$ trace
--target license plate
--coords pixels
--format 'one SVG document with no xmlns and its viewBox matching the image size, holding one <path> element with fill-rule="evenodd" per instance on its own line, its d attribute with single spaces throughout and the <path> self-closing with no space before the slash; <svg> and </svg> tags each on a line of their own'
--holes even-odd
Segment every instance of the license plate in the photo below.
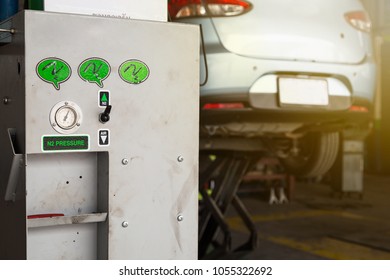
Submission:
<svg viewBox="0 0 390 280">
<path fill-rule="evenodd" d="M 279 77 L 278 81 L 279 85 L 279 100 L 281 105 L 305 105 L 326 106 L 329 104 L 328 87 L 327 81 L 324 79 L 295 78 Z"/>
</svg>

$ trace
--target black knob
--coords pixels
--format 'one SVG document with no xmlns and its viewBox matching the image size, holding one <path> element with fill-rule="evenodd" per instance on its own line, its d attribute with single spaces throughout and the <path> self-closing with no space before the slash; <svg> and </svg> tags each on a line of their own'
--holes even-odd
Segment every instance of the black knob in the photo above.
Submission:
<svg viewBox="0 0 390 280">
<path fill-rule="evenodd" d="M 105 123 L 109 121 L 110 119 L 110 114 L 112 107 L 111 105 L 107 105 L 105 111 L 99 115 L 99 118 L 100 122 Z"/>
</svg>

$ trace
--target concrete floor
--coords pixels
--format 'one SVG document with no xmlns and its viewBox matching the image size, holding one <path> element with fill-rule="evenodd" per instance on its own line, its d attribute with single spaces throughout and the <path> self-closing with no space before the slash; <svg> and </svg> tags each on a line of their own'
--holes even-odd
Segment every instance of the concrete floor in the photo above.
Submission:
<svg viewBox="0 0 390 280">
<path fill-rule="evenodd" d="M 358 195 L 354 194 L 341 198 L 332 196 L 330 186 L 323 183 L 311 183 L 297 182 L 293 201 L 286 204 L 268 205 L 268 191 L 259 189 L 257 193 L 239 194 L 251 214 L 256 226 L 259 237 L 259 245 L 255 251 L 225 255 L 219 258 L 226 259 L 234 259 L 305 260 L 314 259 L 365 260 L 390 259 L 390 177 L 375 176 L 366 174 L 364 178 L 364 196 L 361 200 Z M 248 235 L 243 223 L 234 211 L 230 210 L 228 214 L 228 222 L 233 231 L 233 246 L 238 246 L 247 239 Z"/>
</svg>

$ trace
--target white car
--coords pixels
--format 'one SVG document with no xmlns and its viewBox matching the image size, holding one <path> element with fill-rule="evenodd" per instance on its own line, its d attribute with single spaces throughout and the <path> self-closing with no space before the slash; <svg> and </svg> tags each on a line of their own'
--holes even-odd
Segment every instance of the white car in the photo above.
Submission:
<svg viewBox="0 0 390 280">
<path fill-rule="evenodd" d="M 201 56 L 201 77 L 203 85 L 200 92 L 201 112 L 201 150 L 259 150 L 278 156 L 292 173 L 306 177 L 314 177 L 322 175 L 328 171 L 335 161 L 342 133 L 362 137 L 367 133 L 372 114 L 376 71 L 370 30 L 372 25 L 360 1 L 355 0 L 227 0 L 168 0 L 171 20 L 202 25 L 205 56 Z"/>
</svg>

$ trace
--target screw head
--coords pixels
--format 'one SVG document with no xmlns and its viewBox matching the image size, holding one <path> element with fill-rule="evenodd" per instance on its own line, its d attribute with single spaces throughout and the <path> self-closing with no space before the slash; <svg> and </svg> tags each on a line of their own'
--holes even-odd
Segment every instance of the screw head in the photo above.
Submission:
<svg viewBox="0 0 390 280">
<path fill-rule="evenodd" d="M 125 228 L 129 226 L 129 223 L 127 221 L 123 221 L 122 223 L 122 227 Z"/>
<path fill-rule="evenodd" d="M 130 161 L 126 158 L 124 158 L 123 160 L 122 158 L 122 163 L 123 165 L 127 165 L 129 162 Z"/>
<path fill-rule="evenodd" d="M 184 157 L 180 155 L 180 157 L 179 155 L 177 159 L 178 161 L 179 162 L 183 162 L 184 161 Z"/>
<path fill-rule="evenodd" d="M 184 219 L 183 215 L 179 214 L 177 217 L 177 221 L 180 222 L 182 222 Z"/>
</svg>

